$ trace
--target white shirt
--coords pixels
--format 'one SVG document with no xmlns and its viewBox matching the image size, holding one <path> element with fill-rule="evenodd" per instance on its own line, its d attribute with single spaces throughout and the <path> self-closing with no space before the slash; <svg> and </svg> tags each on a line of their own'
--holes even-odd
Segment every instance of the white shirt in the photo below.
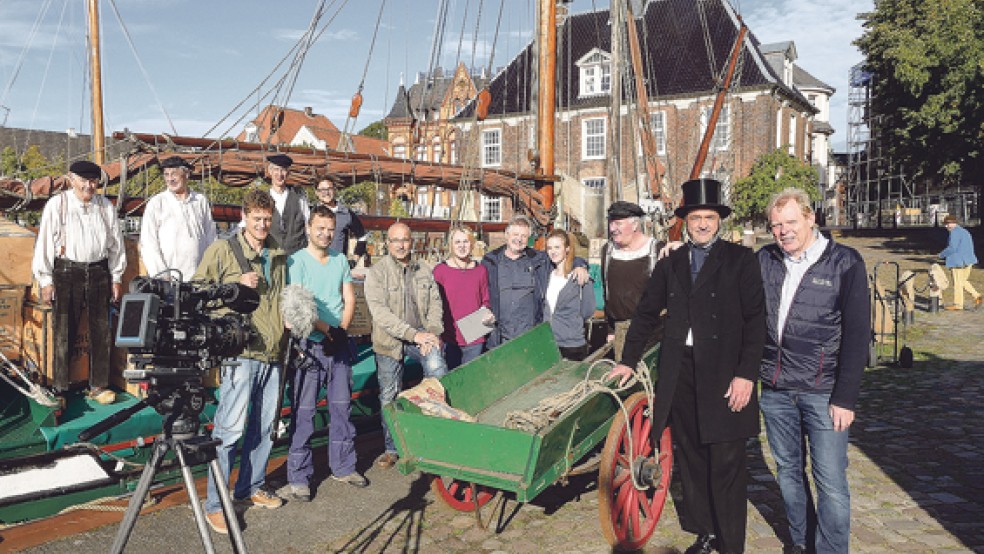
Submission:
<svg viewBox="0 0 984 554">
<path fill-rule="evenodd" d="M 43 211 L 31 271 L 41 287 L 51 285 L 55 258 L 62 258 L 79 263 L 93 263 L 107 258 L 113 283 L 120 283 L 126 264 L 124 246 L 115 208 L 106 198 L 95 194 L 90 202 L 84 204 L 71 189 L 49 199 Z"/>
<path fill-rule="evenodd" d="M 180 270 L 182 281 L 189 281 L 194 274 L 205 250 L 217 237 L 216 227 L 212 217 L 210 204 L 204 196 L 194 191 L 189 191 L 185 199 L 180 199 L 168 189 L 150 198 L 147 204 L 142 220 L 140 238 L 140 255 L 149 276 L 176 278 L 176 274 L 161 274 L 168 269 Z"/>
<path fill-rule="evenodd" d="M 814 242 L 804 252 L 800 258 L 795 259 L 787 255 L 783 256 L 786 274 L 783 282 L 778 313 L 777 328 L 778 339 L 781 340 L 785 324 L 793 299 L 806 272 L 819 258 L 827 247 L 828 239 L 814 229 Z"/>
<path fill-rule="evenodd" d="M 278 193 L 271 187 L 269 192 L 275 203 L 275 206 L 279 214 L 283 215 L 286 206 L 286 202 L 290 188 L 286 186 L 283 191 Z M 306 195 L 302 192 L 298 190 L 298 195 L 301 196 L 301 201 L 299 202 L 300 208 L 306 222 L 310 220 L 310 207 Z"/>
<path fill-rule="evenodd" d="M 569 280 L 570 277 L 560 276 L 553 272 L 551 272 L 550 277 L 545 296 L 545 298 L 551 314 L 555 312 L 558 299 L 561 291 Z"/>
</svg>

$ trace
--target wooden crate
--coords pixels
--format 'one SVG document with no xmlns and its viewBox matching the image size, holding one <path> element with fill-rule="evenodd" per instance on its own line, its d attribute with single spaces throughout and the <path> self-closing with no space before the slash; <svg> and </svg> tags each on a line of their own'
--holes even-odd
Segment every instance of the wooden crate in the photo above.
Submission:
<svg viewBox="0 0 984 554">
<path fill-rule="evenodd" d="M 0 350 L 10 361 L 17 361 L 21 359 L 22 311 L 23 301 L 26 291 L 26 287 L 20 287 L 0 288 Z"/>
<path fill-rule="evenodd" d="M 14 286 L 25 287 L 31 284 L 32 275 L 31 264 L 33 256 L 36 234 L 7 219 L 0 216 L 0 286 Z"/>
<path fill-rule="evenodd" d="M 54 348 L 53 307 L 29 301 L 24 303 L 23 311 L 22 356 L 28 368 L 39 372 L 46 384 L 52 384 L 54 361 Z M 71 350 L 69 381 L 71 386 L 87 386 L 89 377 L 89 340 L 87 312 L 84 311 L 80 321 L 75 344 Z"/>
</svg>

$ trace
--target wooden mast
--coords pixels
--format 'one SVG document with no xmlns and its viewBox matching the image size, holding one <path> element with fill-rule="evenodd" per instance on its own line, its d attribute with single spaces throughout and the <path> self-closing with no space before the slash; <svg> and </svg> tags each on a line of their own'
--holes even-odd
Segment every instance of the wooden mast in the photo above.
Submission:
<svg viewBox="0 0 984 554">
<path fill-rule="evenodd" d="M 88 0 L 89 41 L 89 60 L 91 76 L 92 113 L 93 123 L 92 138 L 94 162 L 102 166 L 105 162 L 105 137 L 103 117 L 103 104 L 101 80 L 101 62 L 98 7 L 98 0 Z"/>
<path fill-rule="evenodd" d="M 658 200 L 662 197 L 661 185 L 663 174 L 663 169 L 658 158 L 656 139 L 652 132 L 650 119 L 649 100 L 644 78 L 644 67 L 642 61 L 642 55 L 635 16 L 630 2 L 626 4 L 628 39 L 632 66 L 635 76 L 634 80 L 637 100 L 636 109 L 639 128 L 643 130 L 641 137 L 650 190 L 654 198 Z"/>
<path fill-rule="evenodd" d="M 539 0 L 539 14 L 538 85 L 537 126 L 537 146 L 539 162 L 536 173 L 539 182 L 538 187 L 543 199 L 544 209 L 549 212 L 553 209 L 554 197 L 555 152 L 554 147 L 556 91 L 556 43 L 557 39 L 556 22 L 556 0 Z M 553 218 L 547 223 L 547 232 L 553 229 Z"/>
</svg>

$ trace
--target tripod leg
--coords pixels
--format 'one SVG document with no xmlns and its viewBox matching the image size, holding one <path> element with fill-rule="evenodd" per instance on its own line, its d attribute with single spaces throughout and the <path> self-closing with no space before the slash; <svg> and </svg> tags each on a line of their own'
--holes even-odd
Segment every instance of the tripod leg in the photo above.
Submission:
<svg viewBox="0 0 984 554">
<path fill-rule="evenodd" d="M 202 507 L 200 503 L 192 473 L 187 463 L 184 448 L 180 443 L 176 443 L 174 447 L 179 462 L 184 483 L 199 531 L 202 541 L 204 550 L 208 554 L 214 554 L 214 547 L 210 537 L 209 532 Z"/>
<path fill-rule="evenodd" d="M 150 458 L 145 466 L 134 492 L 129 502 L 122 522 L 115 538 L 110 552 L 114 554 L 121 554 L 125 548 L 142 507 L 143 502 L 146 497 L 158 468 L 170 446 L 166 439 L 161 438 L 154 443 Z"/>
<path fill-rule="evenodd" d="M 228 478 L 223 474 L 218 459 L 212 459 L 209 464 L 210 471 L 211 471 L 216 484 L 216 490 L 219 495 L 226 521 L 229 534 L 235 550 L 241 554 L 245 554 L 247 552 L 244 540 L 232 499 L 228 489 Z"/>
</svg>

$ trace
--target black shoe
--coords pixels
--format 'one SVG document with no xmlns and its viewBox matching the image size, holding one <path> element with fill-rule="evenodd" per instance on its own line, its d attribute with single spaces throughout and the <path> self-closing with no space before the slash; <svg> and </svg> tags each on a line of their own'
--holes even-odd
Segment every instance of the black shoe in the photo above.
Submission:
<svg viewBox="0 0 984 554">
<path fill-rule="evenodd" d="M 783 554 L 806 554 L 806 547 L 802 545 L 792 545 L 784 547 Z"/>
<path fill-rule="evenodd" d="M 716 537 L 713 535 L 699 535 L 693 545 L 686 549 L 684 554 L 712 554 L 715 549 L 714 543 Z"/>
</svg>

